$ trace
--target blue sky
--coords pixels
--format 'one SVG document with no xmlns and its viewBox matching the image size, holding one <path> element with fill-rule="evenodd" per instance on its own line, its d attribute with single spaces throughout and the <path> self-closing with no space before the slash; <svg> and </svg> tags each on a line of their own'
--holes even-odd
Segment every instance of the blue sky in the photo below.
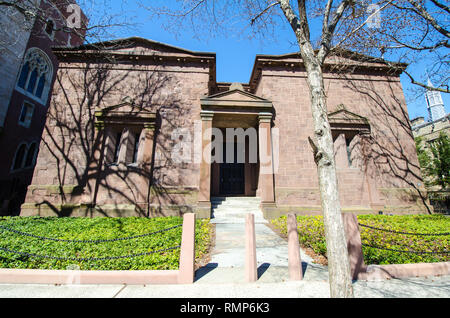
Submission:
<svg viewBox="0 0 450 318">
<path fill-rule="evenodd" d="M 250 77 L 256 54 L 283 54 L 298 51 L 292 31 L 287 24 L 276 31 L 275 37 L 266 40 L 256 39 L 250 40 L 235 33 L 213 37 L 210 36 L 201 40 L 196 39 L 190 29 L 182 30 L 176 35 L 165 30 L 162 26 L 164 20 L 155 18 L 150 19 L 149 13 L 143 9 L 133 0 L 125 1 L 112 1 L 108 7 L 103 5 L 108 2 L 98 1 L 94 9 L 87 9 L 91 14 L 120 13 L 125 9 L 126 17 L 121 16 L 117 19 L 125 19 L 133 24 L 132 28 L 118 29 L 114 30 L 113 38 L 136 36 L 142 37 L 195 51 L 212 52 L 217 53 L 217 80 L 221 82 L 240 82 L 247 83 Z M 410 118 L 423 116 L 427 119 L 428 115 L 424 96 L 417 95 L 413 90 L 415 86 L 410 84 L 409 79 L 403 74 L 401 78 L 408 107 Z M 418 64 L 409 70 L 414 76 L 425 75 L 425 66 Z M 447 114 L 450 111 L 450 94 L 442 94 Z M 102 10 L 97 9 L 103 4 Z"/>
</svg>

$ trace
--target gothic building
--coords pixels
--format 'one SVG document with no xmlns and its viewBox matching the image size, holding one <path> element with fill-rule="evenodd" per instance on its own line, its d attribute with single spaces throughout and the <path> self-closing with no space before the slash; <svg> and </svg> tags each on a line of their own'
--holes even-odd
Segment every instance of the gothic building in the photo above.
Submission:
<svg viewBox="0 0 450 318">
<path fill-rule="evenodd" d="M 135 37 L 70 48 L 56 48 L 52 51 L 60 62 L 32 183 L 29 187 L 21 215 L 99 216 L 157 216 L 178 215 L 192 210 L 205 219 L 211 217 L 211 203 L 215 197 L 242 196 L 259 198 L 260 207 L 267 219 L 291 212 L 309 214 L 321 213 L 321 207 L 316 166 L 308 138 L 314 135 L 309 93 L 304 65 L 298 53 L 279 55 L 257 55 L 248 83 L 222 83 L 216 81 L 216 53 L 196 52 L 145 39 Z M 328 116 L 335 143 L 335 154 L 342 208 L 344 212 L 367 213 L 421 213 L 425 211 L 423 187 L 406 105 L 399 77 L 401 71 L 393 72 L 386 62 L 349 52 L 342 52 L 327 58 L 324 76 L 329 111 Z"/>
<path fill-rule="evenodd" d="M 433 90 L 426 90 L 425 97 L 429 118 L 426 122 L 424 117 L 419 117 L 411 120 L 413 134 L 415 138 L 419 137 L 423 138 L 427 142 L 432 142 L 438 138 L 441 132 L 443 132 L 450 136 L 450 114 L 446 112 L 444 103 L 440 92 Z M 434 87 L 430 80 L 428 80 L 428 87 Z"/>
<path fill-rule="evenodd" d="M 25 19 L 14 7 L 1 6 L 0 21 L 3 30 L 8 30 L 0 35 L 0 97 L 0 148 L 2 152 L 0 159 L 0 215 L 18 214 L 26 196 L 27 187 L 31 181 L 49 105 L 52 87 L 57 71 L 58 62 L 51 50 L 51 46 L 77 46 L 83 43 L 83 32 L 67 29 L 66 20 L 70 13 L 67 9 L 67 5 L 77 3 L 73 1 L 36 1 L 36 16 L 32 21 Z M 81 16 L 84 22 L 86 17 Z"/>
</svg>

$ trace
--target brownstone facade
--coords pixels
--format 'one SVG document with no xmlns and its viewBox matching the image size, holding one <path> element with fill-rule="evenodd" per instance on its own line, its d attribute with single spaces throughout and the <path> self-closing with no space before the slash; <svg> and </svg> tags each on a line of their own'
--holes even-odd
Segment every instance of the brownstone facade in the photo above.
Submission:
<svg viewBox="0 0 450 318">
<path fill-rule="evenodd" d="M 313 135 L 309 95 L 305 72 L 298 54 L 275 56 L 257 55 L 249 84 L 216 83 L 215 53 L 194 52 L 139 38 L 132 38 L 69 49 L 54 50 L 60 65 L 33 179 L 21 215 L 115 216 L 148 216 L 177 215 L 190 211 L 198 213 L 200 217 L 211 217 L 211 197 L 232 195 L 260 197 L 263 211 L 268 219 L 289 212 L 309 214 L 320 213 L 317 170 L 307 138 Z M 330 121 L 334 135 L 342 209 L 358 213 L 427 213 L 423 187 L 405 101 L 398 73 L 392 74 L 382 61 L 369 62 L 345 56 L 328 60 L 325 76 Z M 213 141 L 237 149 L 236 154 L 243 154 L 244 161 L 238 165 L 214 162 L 223 155 L 212 146 Z M 245 136 L 240 141 L 230 134 L 230 128 L 244 130 Z M 217 141 L 217 131 L 222 131 L 223 140 Z M 173 153 L 181 154 L 184 160 L 177 160 Z M 338 72 L 335 66 L 349 65 Z M 251 151 L 252 141 L 256 146 L 256 154 Z M 179 147 L 182 142 L 190 147 Z"/>
</svg>

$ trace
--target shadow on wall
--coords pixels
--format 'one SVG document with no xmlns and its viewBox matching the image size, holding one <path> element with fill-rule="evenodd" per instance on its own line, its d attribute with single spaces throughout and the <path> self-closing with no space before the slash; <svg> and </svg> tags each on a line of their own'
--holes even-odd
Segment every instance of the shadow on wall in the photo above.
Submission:
<svg viewBox="0 0 450 318">
<path fill-rule="evenodd" d="M 153 216 L 159 212 L 152 211 L 151 206 L 172 205 L 183 205 L 183 199 L 172 189 L 178 185 L 179 178 L 173 177 L 177 170 L 177 164 L 171 161 L 172 135 L 173 129 L 181 127 L 194 127 L 188 121 L 193 107 L 182 107 L 178 79 L 160 71 L 155 67 L 150 71 L 122 70 L 119 64 L 111 62 L 105 63 L 87 63 L 81 68 L 66 68 L 62 66 L 58 72 L 32 184 L 28 190 L 26 202 L 22 207 L 22 215 L 56 215 L 60 217 L 75 216 Z M 152 149 L 144 149 L 149 144 L 141 143 L 145 138 L 144 125 L 128 125 L 127 118 L 133 118 L 133 114 L 144 112 L 156 114 L 156 120 L 149 135 L 152 139 Z M 100 125 L 96 117 L 96 111 L 120 104 L 126 101 L 129 106 L 121 121 Z M 193 170 L 193 166 L 185 168 Z"/>
<path fill-rule="evenodd" d="M 377 81 L 358 81 L 346 76 L 342 75 L 345 79 L 345 87 L 360 94 L 364 99 L 364 107 L 367 107 L 366 113 L 370 113 L 368 117 L 371 127 L 371 134 L 363 136 L 352 146 L 361 149 L 362 158 L 361 169 L 370 177 L 376 181 L 379 188 L 383 188 L 383 195 L 385 204 L 394 201 L 406 202 L 410 206 L 421 204 L 428 213 L 432 214 L 426 191 L 424 187 L 416 152 L 414 139 L 410 125 L 407 110 L 404 105 L 403 92 L 399 82 L 393 81 L 383 81 L 383 85 L 376 87 Z"/>
</svg>

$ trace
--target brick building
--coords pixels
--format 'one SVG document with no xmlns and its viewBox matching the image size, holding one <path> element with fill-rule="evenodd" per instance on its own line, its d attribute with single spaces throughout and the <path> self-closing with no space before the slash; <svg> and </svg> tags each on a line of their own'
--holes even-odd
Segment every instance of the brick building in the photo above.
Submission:
<svg viewBox="0 0 450 318">
<path fill-rule="evenodd" d="M 215 53 L 195 52 L 140 38 L 130 38 L 71 48 L 55 48 L 54 52 L 60 64 L 34 175 L 21 215 L 104 216 L 162 216 L 194 211 L 201 217 L 210 217 L 212 197 L 253 196 L 260 198 L 265 218 L 271 218 L 291 211 L 306 214 L 321 213 L 316 167 L 308 139 L 313 133 L 309 94 L 304 66 L 298 53 L 277 56 L 257 55 L 249 83 L 220 83 L 216 81 L 216 57 Z M 325 85 L 328 98 L 329 118 L 334 137 L 340 194 L 343 210 L 359 213 L 421 213 L 425 211 L 421 176 L 400 79 L 400 71 L 394 73 L 383 61 L 346 52 L 327 58 L 325 70 Z"/>
<path fill-rule="evenodd" d="M 31 181 L 43 130 L 50 101 L 51 91 L 57 71 L 58 62 L 51 49 L 52 46 L 80 46 L 83 42 L 83 31 L 67 28 L 66 18 L 70 15 L 66 7 L 77 2 L 68 0 L 36 1 L 35 7 L 32 7 L 36 14 L 34 20 L 26 20 L 16 9 L 1 6 L 0 20 L 4 30 L 9 30 L 1 34 L 0 45 L 0 75 L 2 79 L 0 86 L 0 148 L 2 152 L 0 159 L 0 214 L 19 214 L 20 206 L 24 201 L 27 188 Z M 84 23 L 87 19 L 82 15 Z"/>
</svg>

